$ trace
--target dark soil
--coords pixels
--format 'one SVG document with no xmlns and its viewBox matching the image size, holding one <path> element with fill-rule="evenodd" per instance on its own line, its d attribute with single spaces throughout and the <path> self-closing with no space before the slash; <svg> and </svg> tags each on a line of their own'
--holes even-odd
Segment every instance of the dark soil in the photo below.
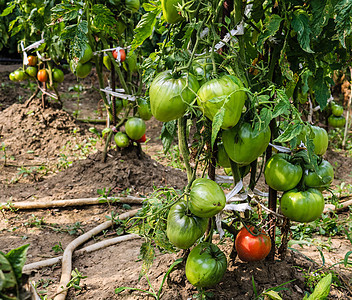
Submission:
<svg viewBox="0 0 352 300">
<path fill-rule="evenodd" d="M 182 190 L 186 183 L 186 176 L 181 170 L 170 168 L 166 159 L 158 159 L 162 147 L 158 138 L 162 124 L 153 119 L 147 122 L 147 131 L 150 141 L 142 147 L 143 153 L 133 146 L 121 151 L 112 148 L 108 153 L 106 162 L 101 162 L 104 143 L 88 130 L 93 124 L 78 123 L 71 115 L 77 104 L 76 99 L 65 97 L 63 110 L 55 108 L 55 104 L 43 110 L 39 99 L 34 100 L 27 108 L 25 103 L 31 94 L 23 90 L 23 85 L 8 81 L 9 67 L 0 68 L 1 92 L 0 101 L 0 142 L 6 146 L 7 166 L 4 165 L 4 151 L 0 151 L 0 202 L 32 201 L 97 197 L 97 189 L 111 188 L 111 194 L 127 193 L 148 196 L 156 187 L 170 187 Z M 90 206 L 13 212 L 3 210 L 0 219 L 0 251 L 6 252 L 29 242 L 28 263 L 39 261 L 62 254 L 54 251 L 53 247 L 61 244 L 64 249 L 76 237 L 105 221 L 112 211 L 120 214 L 128 208 L 120 203 Z M 126 291 L 118 295 L 113 292 L 116 287 L 126 286 L 150 290 L 145 277 L 139 280 L 142 263 L 139 254 L 143 239 L 135 239 L 75 258 L 72 265 L 88 278 L 81 280 L 82 291 L 70 290 L 67 299 L 149 299 L 145 293 Z M 228 269 L 221 283 L 207 290 L 216 299 L 255 299 L 255 291 L 259 294 L 265 290 L 283 285 L 283 299 L 302 299 L 306 289 L 304 274 L 319 267 L 295 252 L 290 251 L 285 261 L 276 260 L 272 262 L 244 263 L 237 259 L 228 261 Z M 191 299 L 198 291 L 185 279 L 184 268 L 172 272 L 163 289 L 162 299 Z M 83 82 L 86 93 L 82 95 L 82 117 L 100 118 L 100 97 L 96 90 L 96 83 L 93 75 Z M 49 296 L 55 293 L 61 274 L 61 266 L 57 265 L 31 273 L 29 279 L 38 285 L 38 290 L 47 292 Z M 336 186 L 342 182 L 351 183 L 351 174 L 352 159 L 348 153 L 329 150 L 325 157 L 336 167 Z M 154 289 L 158 290 L 164 275 L 172 263 L 184 253 L 168 254 L 158 253 L 148 276 Z M 331 265 L 342 260 L 346 252 L 350 250 L 351 244 L 345 240 L 334 239 L 333 247 L 324 253 L 327 262 Z M 329 299 L 352 299 L 350 291 L 334 286 Z M 307 256 L 319 262 L 319 252 L 314 248 L 299 248 Z M 76 84 L 75 79 L 67 75 L 65 84 L 59 88 L 66 93 L 69 86 Z M 115 229 L 98 236 L 88 244 L 116 235 Z M 232 241 L 219 244 L 229 258 L 232 247 Z M 337 276 L 351 276 L 351 270 L 336 269 Z"/>
</svg>

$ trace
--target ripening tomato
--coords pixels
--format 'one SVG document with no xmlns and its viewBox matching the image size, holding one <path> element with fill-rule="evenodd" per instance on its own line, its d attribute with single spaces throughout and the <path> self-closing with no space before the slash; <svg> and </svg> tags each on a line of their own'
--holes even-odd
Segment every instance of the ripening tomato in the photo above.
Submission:
<svg viewBox="0 0 352 300">
<path fill-rule="evenodd" d="M 250 261 L 258 261 L 262 260 L 270 253 L 271 247 L 271 241 L 269 236 L 262 230 L 260 232 L 252 226 L 250 226 L 249 229 L 252 233 L 250 232 L 244 227 L 240 230 L 236 237 L 235 243 L 235 247 L 239 258 L 243 261 L 249 262 Z M 257 234 L 256 236 L 251 233 Z"/>
<path fill-rule="evenodd" d="M 38 60 L 37 56 L 35 56 L 31 55 L 27 57 L 28 61 L 28 66 L 36 66 L 38 62 Z"/>
<path fill-rule="evenodd" d="M 146 141 L 146 134 L 144 134 L 141 138 L 136 141 L 140 143 L 145 143 Z"/>
<path fill-rule="evenodd" d="M 38 71 L 37 75 L 37 79 L 41 82 L 46 82 L 48 79 L 48 74 L 46 70 L 47 69 L 42 69 Z"/>
<path fill-rule="evenodd" d="M 119 52 L 120 56 L 120 60 L 121 62 L 125 61 L 126 58 L 126 54 L 124 49 L 120 49 Z M 117 59 L 118 59 L 118 52 L 115 50 L 114 49 L 112 53 L 114 58 Z"/>
<path fill-rule="evenodd" d="M 31 77 L 35 78 L 37 75 L 37 67 L 32 66 L 28 66 L 26 69 L 26 73 Z"/>
</svg>

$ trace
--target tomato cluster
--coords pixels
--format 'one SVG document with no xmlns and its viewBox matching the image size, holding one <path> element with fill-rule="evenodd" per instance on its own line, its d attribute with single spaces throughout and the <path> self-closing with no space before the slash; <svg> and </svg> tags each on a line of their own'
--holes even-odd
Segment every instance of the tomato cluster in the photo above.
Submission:
<svg viewBox="0 0 352 300">
<path fill-rule="evenodd" d="M 125 148 L 125 147 L 129 146 L 131 140 L 137 142 L 142 143 L 146 142 L 146 134 L 145 136 L 146 129 L 146 125 L 143 119 L 136 117 L 131 117 L 126 121 L 125 126 L 125 132 L 118 132 L 114 135 L 114 139 L 117 146 L 121 148 Z"/>
<path fill-rule="evenodd" d="M 328 124 L 333 127 L 338 128 L 344 127 L 346 120 L 343 114 L 344 112 L 343 106 L 340 105 L 334 102 L 330 102 L 329 107 L 329 112 L 331 112 L 330 116 L 328 118 Z"/>
</svg>

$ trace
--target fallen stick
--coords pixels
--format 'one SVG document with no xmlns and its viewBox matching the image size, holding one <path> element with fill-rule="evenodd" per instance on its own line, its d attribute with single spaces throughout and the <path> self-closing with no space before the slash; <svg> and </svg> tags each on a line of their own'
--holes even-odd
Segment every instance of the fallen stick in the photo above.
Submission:
<svg viewBox="0 0 352 300">
<path fill-rule="evenodd" d="M 138 238 L 140 238 L 140 236 L 136 234 L 130 234 L 126 235 L 120 236 L 106 240 L 101 241 L 88 246 L 74 252 L 74 256 L 78 256 L 108 247 L 116 244 L 123 241 L 126 241 Z M 23 273 L 29 273 L 32 271 L 42 268 L 51 266 L 62 261 L 63 256 L 59 256 L 52 258 L 25 265 L 24 266 L 22 270 Z"/>
<path fill-rule="evenodd" d="M 324 208 L 323 213 L 327 213 L 329 210 L 336 211 L 338 212 L 343 210 L 347 208 L 348 206 L 352 205 L 352 200 L 347 200 L 349 201 L 342 202 L 340 207 L 340 204 L 337 208 L 335 205 L 331 204 L 326 204 Z"/>
<path fill-rule="evenodd" d="M 58 289 L 54 300 L 65 300 L 67 294 L 67 290 L 66 288 L 71 278 L 72 264 L 72 254 L 75 249 L 97 234 L 113 225 L 113 221 L 110 220 L 103 223 L 92 229 L 86 233 L 77 238 L 70 243 L 68 245 L 64 251 L 62 261 L 62 270 L 61 277 Z M 124 213 L 118 216 L 119 220 L 123 220 L 133 216 L 138 212 L 138 208 Z"/>
<path fill-rule="evenodd" d="M 121 196 L 123 197 L 116 196 L 118 197 L 96 198 L 86 198 L 76 199 L 56 200 L 25 202 L 9 202 L 0 204 L 0 209 L 19 209 L 23 210 L 30 209 L 52 208 L 59 207 L 79 206 L 90 205 L 94 205 L 103 203 L 107 203 L 108 201 L 115 202 L 131 204 L 142 204 L 146 198 L 143 198 L 131 196 Z"/>
</svg>

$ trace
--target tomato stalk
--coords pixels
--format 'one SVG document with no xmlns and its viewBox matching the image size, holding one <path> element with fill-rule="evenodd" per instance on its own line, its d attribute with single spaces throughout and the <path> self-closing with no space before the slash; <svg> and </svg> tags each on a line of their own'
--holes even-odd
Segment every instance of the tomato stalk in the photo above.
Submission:
<svg viewBox="0 0 352 300">
<path fill-rule="evenodd" d="M 187 174 L 188 184 L 186 189 L 186 193 L 188 191 L 191 184 L 192 184 L 193 178 L 193 173 L 192 168 L 190 164 L 189 157 L 189 151 L 186 134 L 186 127 L 187 119 L 186 117 L 182 117 L 178 119 L 178 141 L 180 152 L 183 158 L 186 169 Z"/>
</svg>

